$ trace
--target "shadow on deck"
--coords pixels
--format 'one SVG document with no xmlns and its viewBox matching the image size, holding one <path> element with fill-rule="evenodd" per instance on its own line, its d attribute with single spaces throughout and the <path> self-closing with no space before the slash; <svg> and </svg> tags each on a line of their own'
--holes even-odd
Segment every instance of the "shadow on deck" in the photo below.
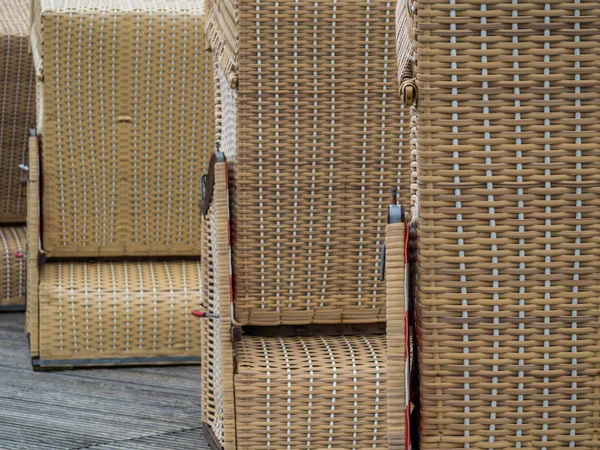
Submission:
<svg viewBox="0 0 600 450">
<path fill-rule="evenodd" d="M 0 450 L 72 450 L 76 449 L 121 450 L 161 449 L 168 450 L 197 450 L 208 449 L 202 438 L 200 408 L 200 368 L 192 366 L 153 368 L 97 369 L 60 372 L 32 372 L 24 330 L 24 314 L 19 313 L 0 314 Z"/>
</svg>

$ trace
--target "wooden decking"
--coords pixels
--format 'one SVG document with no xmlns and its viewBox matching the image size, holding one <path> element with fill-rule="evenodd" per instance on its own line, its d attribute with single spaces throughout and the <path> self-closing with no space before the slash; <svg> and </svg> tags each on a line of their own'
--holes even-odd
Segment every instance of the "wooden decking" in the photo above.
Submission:
<svg viewBox="0 0 600 450">
<path fill-rule="evenodd" d="M 58 372 L 32 372 L 24 330 L 24 315 L 20 313 L 0 313 L 0 450 L 61 450 L 66 449 L 123 450 L 161 449 L 168 450 L 197 450 L 208 449 L 202 437 L 200 413 L 200 370 L 198 366 L 154 368 L 99 369 Z"/>
</svg>

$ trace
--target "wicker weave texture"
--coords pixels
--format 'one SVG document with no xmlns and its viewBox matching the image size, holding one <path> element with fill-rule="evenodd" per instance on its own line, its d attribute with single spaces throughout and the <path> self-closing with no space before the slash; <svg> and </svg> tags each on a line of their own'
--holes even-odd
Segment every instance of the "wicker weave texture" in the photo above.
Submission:
<svg viewBox="0 0 600 450">
<path fill-rule="evenodd" d="M 396 46 L 397 66 L 398 74 L 402 75 L 406 68 L 414 58 L 414 49 L 415 45 L 414 38 L 414 11 L 416 7 L 414 0 L 398 0 L 396 8 Z"/>
<path fill-rule="evenodd" d="M 386 210 L 390 188 L 409 181 L 400 175 L 408 169 L 409 111 L 403 113 L 397 82 L 395 39 L 395 5 L 385 1 L 345 0 L 341 2 L 298 3 L 294 1 L 264 2 L 245 0 L 212 2 L 208 13 L 207 33 L 217 61 L 218 106 L 217 116 L 222 128 L 216 132 L 232 169 L 232 233 L 237 319 L 244 324 L 273 325 L 281 324 L 385 321 L 385 284 L 379 280 L 381 249 L 385 236 Z"/>
<path fill-rule="evenodd" d="M 25 253 L 26 247 L 26 231 L 25 227 L 0 227 L 0 307 L 7 306 L 25 305 L 26 289 L 26 261 L 22 258 L 18 258 L 14 253 Z"/>
<path fill-rule="evenodd" d="M 386 420 L 387 398 L 386 336 L 322 336 L 303 338 L 265 338 L 248 336 L 236 346 L 238 371 L 235 377 L 235 389 L 238 449 L 250 450 L 299 448 L 310 450 L 330 448 L 350 450 L 360 450 L 368 448 L 388 449 Z"/>
<path fill-rule="evenodd" d="M 43 81 L 38 88 L 42 101 L 38 123 L 43 135 L 43 245 L 50 257 L 143 255 L 162 256 L 200 256 L 199 179 L 205 168 L 205 161 L 213 146 L 214 123 L 212 69 L 212 58 L 205 45 L 203 4 L 200 0 L 179 5 L 166 1 L 137 1 L 133 2 L 99 1 L 93 2 L 43 0 L 35 15 L 34 53 Z"/>
<path fill-rule="evenodd" d="M 419 124 L 418 117 L 418 107 L 414 104 L 410 109 L 410 142 L 409 146 L 410 150 L 410 196 L 411 218 L 418 218 L 419 214 L 418 178 L 419 166 L 418 157 L 419 153 L 418 124 Z"/>
<path fill-rule="evenodd" d="M 209 426 L 216 441 L 226 450 L 286 449 L 299 447 L 313 450 L 329 448 L 346 450 L 372 448 L 405 449 L 405 334 L 404 317 L 405 307 L 404 224 L 391 225 L 387 231 L 387 241 L 390 249 L 386 272 L 388 291 L 388 339 L 393 353 L 386 351 L 386 336 L 316 336 L 292 338 L 245 336 L 240 342 L 232 343 L 231 327 L 236 323 L 231 316 L 231 278 L 227 176 L 225 163 L 217 163 L 215 167 L 215 187 L 210 207 L 203 221 L 202 311 L 216 317 L 202 319 L 202 390 L 203 422 Z"/>
<path fill-rule="evenodd" d="M 27 163 L 28 131 L 35 123 L 35 82 L 32 57 L 30 53 L 29 24 L 30 17 L 29 0 L 3 0 L 0 4 L 0 223 L 23 222 L 26 218 L 25 186 L 21 180 L 21 171 L 18 165 Z"/>
<path fill-rule="evenodd" d="M 438 1 L 419 1 L 416 19 L 419 98 L 419 331 L 422 417 L 421 426 L 422 449 L 476 448 L 481 449 L 600 449 L 598 329 L 600 310 L 598 275 L 600 268 L 600 192 L 598 188 L 600 160 L 600 35 L 598 31 L 600 4 L 596 1 Z"/>
<path fill-rule="evenodd" d="M 200 357 L 198 321 L 189 313 L 200 305 L 200 264 L 192 261 L 181 262 L 80 262 L 48 263 L 41 268 L 39 289 L 40 345 L 40 358 L 50 360 L 143 357 Z"/>
<path fill-rule="evenodd" d="M 395 450 L 406 450 L 406 414 L 409 397 L 407 389 L 408 375 L 407 357 L 408 353 L 408 341 L 407 318 L 408 303 L 406 301 L 407 285 L 405 284 L 406 278 L 405 254 L 406 244 L 405 239 L 406 231 L 404 222 L 387 225 L 386 238 L 386 257 L 385 268 L 387 295 L 386 315 L 387 329 L 387 371 L 389 375 L 387 385 L 387 424 L 389 444 L 389 448 Z"/>
<path fill-rule="evenodd" d="M 231 317 L 231 287 L 230 283 L 231 273 L 230 260 L 227 173 L 225 163 L 217 163 L 215 167 L 215 189 L 211 205 L 207 215 L 202 221 L 202 311 L 217 316 L 213 319 L 202 319 L 201 326 L 202 374 L 202 422 L 209 425 L 219 443 L 228 450 L 236 450 L 236 440 L 235 407 L 233 389 L 234 363 L 230 329 L 232 324 Z"/>
<path fill-rule="evenodd" d="M 29 138 L 29 158 L 27 209 L 27 252 L 28 256 L 27 263 L 27 291 L 26 314 L 26 331 L 29 336 L 30 350 L 32 357 L 39 357 L 39 303 L 38 299 L 39 283 L 39 267 L 38 263 L 39 237 L 39 228 L 40 224 L 39 215 L 40 186 L 39 175 L 39 143 L 37 137 L 33 136 Z"/>
</svg>

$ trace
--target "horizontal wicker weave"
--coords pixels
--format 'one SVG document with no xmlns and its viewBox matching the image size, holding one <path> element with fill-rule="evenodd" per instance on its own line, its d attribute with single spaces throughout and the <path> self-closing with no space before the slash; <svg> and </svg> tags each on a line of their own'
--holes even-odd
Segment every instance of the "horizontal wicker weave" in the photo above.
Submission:
<svg viewBox="0 0 600 450">
<path fill-rule="evenodd" d="M 205 170 L 205 159 L 214 146 L 214 124 L 211 53 L 205 50 L 203 0 L 180 2 L 152 0 L 123 1 L 113 0 L 41 0 L 34 9 L 34 52 L 37 69 L 43 79 L 38 88 L 41 99 L 38 126 L 43 136 L 43 246 L 50 257 L 143 255 L 162 256 L 200 256 L 199 195 L 199 177 Z"/>
<path fill-rule="evenodd" d="M 40 359 L 45 360 L 151 357 L 200 357 L 198 322 L 189 312 L 200 305 L 200 264 L 196 262 L 128 262 L 120 263 L 100 262 L 64 263 L 49 263 L 43 266 L 40 272 L 39 301 L 40 333 Z"/>
<path fill-rule="evenodd" d="M 25 222 L 26 214 L 25 186 L 21 180 L 21 171 L 18 165 L 27 163 L 27 139 L 29 130 L 35 123 L 35 82 L 32 58 L 29 49 L 30 45 L 29 32 L 30 11 L 29 0 L 1 0 L 0 5 L 0 223 Z"/>
<path fill-rule="evenodd" d="M 266 338 L 248 336 L 236 345 L 237 367 L 235 382 L 236 419 L 238 450 L 247 450 L 300 448 L 308 450 L 331 448 L 350 450 L 360 450 L 369 448 L 388 449 L 387 422 L 387 385 L 386 336 L 320 336 L 304 338 Z"/>
<path fill-rule="evenodd" d="M 25 307 L 26 289 L 26 264 L 24 259 L 14 255 L 17 253 L 25 254 L 26 246 L 26 231 L 25 227 L 0 227 L 0 311 L 18 306 Z"/>
<path fill-rule="evenodd" d="M 379 280 L 381 249 L 384 240 L 389 189 L 406 181 L 399 175 L 408 168 L 409 110 L 403 111 L 397 84 L 395 38 L 395 4 L 385 1 L 349 0 L 312 3 L 289 0 L 274 2 L 224 0 L 208 2 L 207 34 L 217 62 L 219 141 L 232 169 L 232 231 L 236 300 L 236 319 L 244 324 L 273 325 L 283 324 L 385 321 L 385 284 Z"/>
<path fill-rule="evenodd" d="M 421 449 L 600 449 L 600 363 L 598 346 L 600 249 L 599 191 L 600 143 L 600 3 L 596 1 L 521 1 L 419 0 L 416 13 L 417 51 L 416 75 L 419 88 L 419 299 L 418 306 L 421 394 Z"/>
<path fill-rule="evenodd" d="M 217 163 L 215 167 L 215 188 L 207 215 L 203 222 L 202 311 L 215 317 L 202 319 L 201 329 L 203 362 L 202 375 L 203 423 L 214 448 L 250 450 L 303 448 L 309 450 L 326 449 L 362 450 L 368 448 L 405 449 L 405 401 L 404 378 L 405 369 L 404 318 L 404 223 L 388 228 L 388 243 L 391 249 L 387 274 L 389 293 L 387 314 L 390 345 L 396 353 L 386 351 L 386 335 L 281 337 L 244 336 L 237 342 L 232 342 L 231 280 L 228 197 L 226 163 Z"/>
</svg>

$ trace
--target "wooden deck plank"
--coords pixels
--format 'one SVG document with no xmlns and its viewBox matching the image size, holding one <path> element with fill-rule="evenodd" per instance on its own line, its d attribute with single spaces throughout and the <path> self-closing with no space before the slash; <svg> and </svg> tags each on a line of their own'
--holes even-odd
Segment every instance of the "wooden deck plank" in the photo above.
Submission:
<svg viewBox="0 0 600 450">
<path fill-rule="evenodd" d="M 168 449 L 172 450 L 207 449 L 200 426 L 200 369 L 196 366 L 113 369 L 91 369 L 60 372 L 33 372 L 24 333 L 24 315 L 20 313 L 0 314 L 0 450 L 73 450 L 77 449 L 120 450 Z"/>
</svg>

